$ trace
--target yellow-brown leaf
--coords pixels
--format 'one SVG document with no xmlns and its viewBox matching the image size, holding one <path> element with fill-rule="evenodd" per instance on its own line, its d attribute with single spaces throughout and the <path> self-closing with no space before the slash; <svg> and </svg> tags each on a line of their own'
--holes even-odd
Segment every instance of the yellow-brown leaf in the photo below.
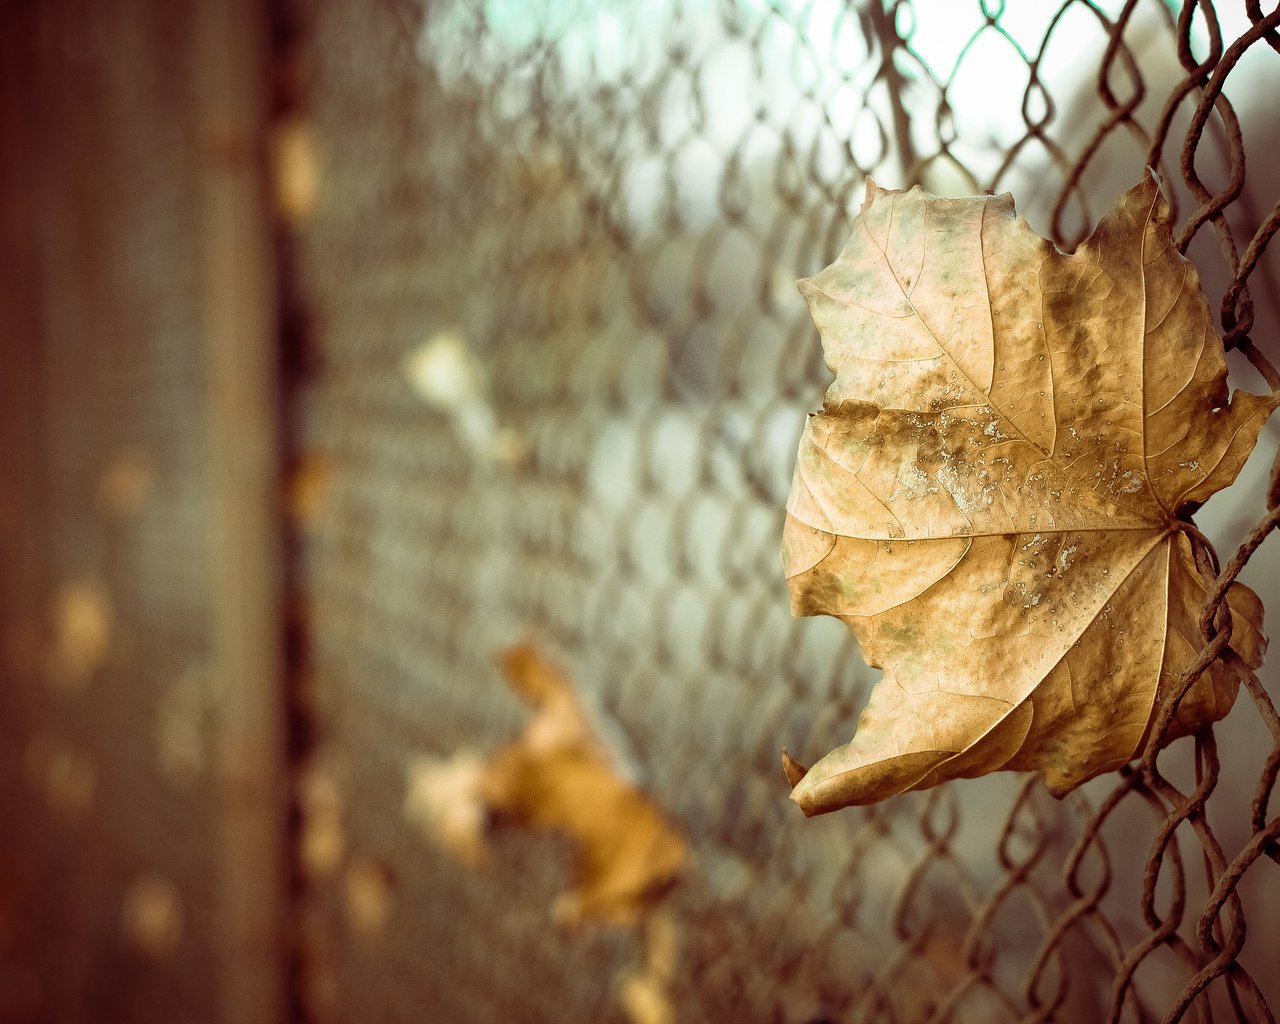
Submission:
<svg viewBox="0 0 1280 1024">
<path fill-rule="evenodd" d="M 837 615 L 854 630 L 868 664 L 885 668 L 851 742 L 822 757 L 807 773 L 788 757 L 793 799 L 810 815 L 1000 769 L 1038 771 L 1056 795 L 1129 761 L 1141 749 L 1159 701 L 1203 644 L 1195 621 L 1211 582 L 1197 566 L 1188 517 L 1200 503 L 1234 479 L 1277 399 L 1227 390 L 1225 359 L 1193 267 L 1171 247 L 1168 206 L 1151 175 L 1120 199 L 1076 253 L 1064 255 L 1016 216 L 1010 195 L 953 200 L 871 186 L 850 242 L 834 264 L 801 284 L 836 378 L 801 439 L 784 538 L 784 561 L 796 613 Z M 1229 711 L 1239 680 L 1218 662 L 1201 676 L 1182 703 L 1170 736 L 1191 732 Z M 1233 647 L 1250 667 L 1262 660 L 1261 605 L 1238 583 L 1228 593 Z"/>
</svg>

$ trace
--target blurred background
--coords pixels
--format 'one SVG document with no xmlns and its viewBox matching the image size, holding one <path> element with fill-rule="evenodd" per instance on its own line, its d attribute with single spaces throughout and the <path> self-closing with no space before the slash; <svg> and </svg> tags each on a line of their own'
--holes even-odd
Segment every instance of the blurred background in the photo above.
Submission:
<svg viewBox="0 0 1280 1024">
<path fill-rule="evenodd" d="M 830 378 L 794 279 L 819 271 L 842 247 L 867 181 L 957 195 L 1010 190 L 1032 226 L 1069 250 L 1151 163 L 1175 200 L 1177 242 L 1196 263 L 1229 346 L 1234 385 L 1265 392 L 1267 360 L 1280 363 L 1279 12 L 1251 0 L 1004 0 L 225 0 L 221 3 L 49 0 L 8 4 L 0 46 L 0 993 L 0 1022 L 757 1021 L 1274 1020 L 1280 945 L 1277 671 L 1269 664 L 1215 733 L 1175 743 L 1153 768 L 1100 778 L 1058 803 L 1036 781 L 998 774 L 808 821 L 787 801 L 779 748 L 807 761 L 848 739 L 875 677 L 838 621 L 791 619 L 777 550 L 797 437 Z M 528 637 L 562 666 L 620 778 L 646 795 L 689 849 L 682 877 L 629 924 L 566 923 L 552 912 L 573 876 L 573 843 L 553 831 L 494 824 L 450 766 L 484 761 L 529 719 L 494 664 L 499 650 Z M 1280 436 L 1272 423 L 1238 484 L 1197 516 L 1223 558 L 1268 530 L 1267 478 Z M 1280 610 L 1274 540 L 1250 558 L 1241 577 Z M 452 807 L 477 831 L 485 857 L 461 856 L 445 825 Z"/>
</svg>

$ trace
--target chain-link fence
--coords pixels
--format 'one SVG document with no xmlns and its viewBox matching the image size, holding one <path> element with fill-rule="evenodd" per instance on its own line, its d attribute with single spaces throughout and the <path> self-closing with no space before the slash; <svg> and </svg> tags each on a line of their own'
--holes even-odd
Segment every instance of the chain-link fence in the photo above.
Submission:
<svg viewBox="0 0 1280 1024">
<path fill-rule="evenodd" d="M 299 438 L 331 489 L 303 544 L 317 744 L 307 786 L 340 806 L 354 867 L 309 878 L 306 966 L 314 1012 L 340 1019 L 394 1019 L 428 1003 L 443 1020 L 619 1019 L 618 981 L 636 938 L 556 930 L 548 914 L 561 863 L 553 839 L 501 835 L 497 862 L 473 872 L 405 834 L 405 759 L 491 747 L 515 728 L 515 706 L 491 667 L 495 650 L 529 632 L 562 657 L 587 695 L 627 738 L 637 775 L 691 842 L 695 867 L 671 898 L 680 949 L 669 991 L 677 1020 L 901 1021 L 1271 1019 L 1280 906 L 1275 900 L 1277 721 L 1265 681 L 1248 679 L 1221 759 L 1211 731 L 1056 802 L 1036 782 L 999 775 L 805 822 L 786 801 L 778 748 L 819 753 L 849 738 L 871 677 L 838 622 L 791 620 L 776 554 L 796 437 L 828 380 L 794 280 L 827 264 L 843 243 L 868 174 L 889 187 L 921 183 L 940 195 L 1010 189 L 1033 226 L 1070 248 L 1150 163 L 1178 202 L 1178 246 L 1196 256 L 1229 342 L 1275 386 L 1277 266 L 1267 247 L 1279 216 L 1266 162 L 1279 154 L 1277 15 L 1231 5 L 817 2 L 487 3 L 300 9 L 307 115 L 321 151 L 322 202 L 297 245 L 313 362 L 298 392 Z M 1278 520 L 1260 495 L 1275 432 L 1210 531 L 1232 548 L 1264 511 L 1225 572 L 1231 576 Z M 374 857 L 397 892 L 383 932 L 346 941 L 338 918 L 366 868 Z M 440 366 L 466 365 L 450 391 Z"/>
<path fill-rule="evenodd" d="M 275 571 L 236 563 L 236 527 L 263 527 L 226 498 L 241 407 L 220 397 L 218 340 L 240 313 L 236 246 L 209 252 L 209 166 L 244 170 L 252 145 L 209 99 L 208 21 L 147 0 L 104 6 L 65 2 L 14 17 L 0 129 L 36 157 L 0 162 L 5 195 L 31 194 L 35 213 L 0 204 L 3 238 L 43 237 L 33 265 L 5 249 L 4 291 L 15 311 L 7 354 L 0 425 L 17 442 L 0 468 L 4 701 L 0 799 L 23 829 L 0 857 L 0 1020 L 245 1020 L 218 972 L 269 972 L 276 950 L 239 934 L 272 872 L 235 816 L 272 784 L 269 758 L 245 773 L 227 731 L 252 729 L 280 686 L 294 785 L 290 1016 L 303 1021 L 1055 1021 L 1272 1021 L 1280 1004 L 1280 812 L 1272 798 L 1280 763 L 1275 667 L 1248 674 L 1229 718 L 1057 801 L 1036 780 L 1002 773 L 808 820 L 787 800 L 779 749 L 807 759 L 850 739 L 874 678 L 839 621 L 791 618 L 778 553 L 798 436 L 830 378 L 795 280 L 829 264 L 847 237 L 867 180 L 948 195 L 1010 190 L 1033 228 L 1071 249 L 1149 163 L 1176 204 L 1175 241 L 1196 263 L 1227 342 L 1234 384 L 1257 391 L 1280 388 L 1280 205 L 1272 169 L 1280 159 L 1280 12 L 1232 2 L 962 0 L 384 0 L 275 3 L 274 109 L 286 479 L 287 679 L 236 675 L 218 655 L 238 606 L 232 579 Z M 647 792 L 690 847 L 685 874 L 642 929 L 558 925 L 551 912 L 572 871 L 570 844 L 554 834 L 495 828 L 486 864 L 468 866 L 422 826 L 422 767 L 500 747 L 525 717 L 495 668 L 495 653 L 527 636 L 563 662 L 625 775 Z M 1237 483 L 1196 516 L 1222 554 L 1219 594 L 1236 574 L 1280 610 L 1269 534 L 1280 520 L 1273 423 Z M 663 960 L 648 1003 L 629 985 L 646 961 Z M 1231 655 L 1206 608 L 1204 658 Z M 18 86 L 43 97 L 42 116 L 25 122 Z"/>
</svg>

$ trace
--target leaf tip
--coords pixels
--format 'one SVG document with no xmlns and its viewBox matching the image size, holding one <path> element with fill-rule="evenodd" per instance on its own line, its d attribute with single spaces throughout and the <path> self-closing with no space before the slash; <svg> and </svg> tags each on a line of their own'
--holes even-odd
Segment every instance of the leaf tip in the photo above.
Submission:
<svg viewBox="0 0 1280 1024">
<path fill-rule="evenodd" d="M 1145 165 L 1142 180 L 1131 188 L 1116 201 L 1116 209 L 1127 201 L 1131 201 L 1143 206 L 1151 206 L 1159 219 L 1166 221 L 1170 219 L 1169 201 L 1165 185 L 1157 170 L 1150 165 Z"/>
<path fill-rule="evenodd" d="M 501 672 L 512 691 L 529 705 L 536 708 L 543 706 L 554 694 L 572 691 L 572 686 L 563 670 L 544 653 L 537 643 L 531 640 L 526 640 L 499 650 L 495 659 Z"/>
<path fill-rule="evenodd" d="M 877 196 L 886 195 L 891 191 L 883 188 L 869 175 L 867 175 L 863 206 L 864 208 L 872 202 Z"/>
<path fill-rule="evenodd" d="M 794 759 L 784 747 L 781 753 L 781 763 L 789 785 L 794 789 L 806 775 L 809 769 Z"/>
</svg>

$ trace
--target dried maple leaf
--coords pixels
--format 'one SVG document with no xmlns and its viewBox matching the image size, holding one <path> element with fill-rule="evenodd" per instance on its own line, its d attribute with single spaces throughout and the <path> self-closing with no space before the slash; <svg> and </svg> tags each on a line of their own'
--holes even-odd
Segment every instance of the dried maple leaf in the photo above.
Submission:
<svg viewBox="0 0 1280 1024">
<path fill-rule="evenodd" d="M 1129 761 L 1142 747 L 1161 699 L 1203 645 L 1196 619 L 1213 580 L 1198 564 L 1190 512 L 1234 479 L 1277 399 L 1227 391 L 1225 358 L 1192 266 L 1171 247 L 1168 206 L 1151 175 L 1121 198 L 1076 253 L 1064 255 L 1016 216 L 1010 195 L 953 200 L 871 186 L 852 238 L 834 265 L 801 284 L 836 378 L 801 439 L 785 529 L 784 560 L 796 614 L 835 614 L 855 631 L 868 664 L 885 668 L 851 741 L 806 770 L 784 754 L 793 799 L 810 815 L 1000 769 L 1038 771 L 1056 795 Z M 1239 684 L 1233 670 L 1215 662 L 1185 694 L 1166 739 L 1192 731 L 1228 712 Z M 1255 595 L 1237 583 L 1227 594 L 1232 647 L 1250 667 L 1260 665 L 1262 608 Z"/>
<path fill-rule="evenodd" d="M 574 842 L 576 854 L 574 889 L 557 899 L 555 917 L 566 924 L 591 919 L 626 925 L 636 924 L 647 905 L 664 895 L 681 872 L 685 858 L 685 846 L 645 796 L 617 777 L 610 768 L 578 749 L 536 754 L 515 743 L 497 752 L 490 762 L 485 793 L 488 807 L 527 826 L 559 830 Z"/>
<path fill-rule="evenodd" d="M 485 858 L 485 832 L 490 816 L 521 826 L 558 831 L 571 840 L 576 857 L 574 887 L 556 901 L 554 917 L 567 924 L 589 919 L 631 926 L 641 924 L 682 873 L 687 855 L 685 841 L 666 821 L 656 805 L 623 777 L 577 695 L 570 678 L 535 645 L 528 643 L 506 648 L 498 659 L 510 687 L 535 710 L 531 720 L 515 739 L 484 758 L 463 751 L 444 761 L 418 760 L 409 769 L 405 816 L 465 862 L 478 866 Z"/>
<path fill-rule="evenodd" d="M 494 812 L 524 825 L 561 831 L 575 843 L 575 887 L 557 900 L 556 917 L 569 924 L 586 918 L 632 926 L 663 896 L 683 871 L 687 846 L 648 798 L 620 776 L 579 701 L 568 676 L 533 644 L 521 644 L 502 651 L 499 661 L 509 685 L 535 709 L 535 715 L 518 738 L 489 757 L 482 786 L 484 803 Z"/>
</svg>

